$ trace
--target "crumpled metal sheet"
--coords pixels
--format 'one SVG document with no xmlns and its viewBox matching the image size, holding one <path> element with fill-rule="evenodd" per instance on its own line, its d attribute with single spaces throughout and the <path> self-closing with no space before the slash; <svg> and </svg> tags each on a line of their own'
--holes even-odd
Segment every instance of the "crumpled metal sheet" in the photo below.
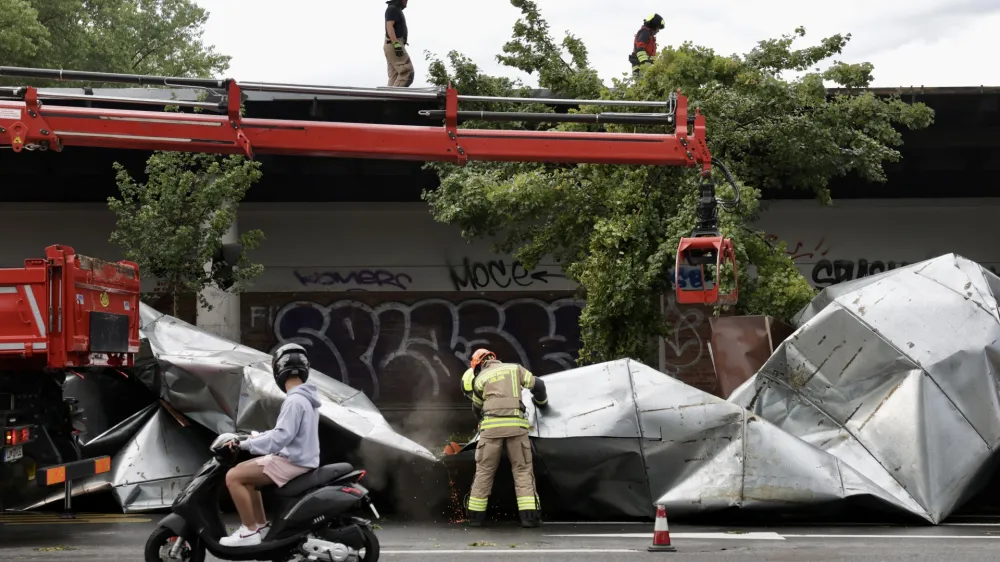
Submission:
<svg viewBox="0 0 1000 562">
<path fill-rule="evenodd" d="M 216 434 L 234 431 L 264 431 L 274 426 L 285 394 L 273 383 L 270 355 L 213 335 L 142 304 L 140 333 L 152 357 L 145 367 L 137 366 L 137 376 L 153 394 L 152 403 L 84 444 L 84 453 L 112 455 L 111 472 L 73 483 L 73 496 L 111 489 L 126 513 L 168 508 L 190 478 L 209 457 L 208 444 Z M 355 450 L 353 460 L 371 460 L 389 470 L 408 460 L 436 462 L 436 457 L 422 446 L 395 432 L 365 394 L 314 370 L 310 372 L 310 381 L 318 387 L 322 435 L 348 436 L 324 444 L 324 456 L 342 460 L 349 447 L 362 446 L 360 456 Z M 69 375 L 66 395 L 80 399 L 95 417 L 95 427 L 107 427 L 102 409 L 109 397 L 96 395 L 102 388 L 93 373 Z M 42 501 L 25 508 L 29 509 L 63 499 L 62 490 L 52 492 Z"/>
<path fill-rule="evenodd" d="M 208 333 L 179 319 L 160 313 L 150 307 L 141 305 L 141 336 L 147 339 L 159 365 L 159 385 L 152 375 L 146 375 L 144 381 L 152 388 L 160 388 L 160 395 L 175 409 L 218 434 L 229 431 L 265 430 L 273 427 L 285 395 L 274 383 L 270 365 L 272 357 L 268 354 Z M 426 448 L 395 432 L 364 393 L 314 370 L 310 370 L 310 382 L 316 385 L 321 402 L 320 413 L 323 418 L 362 439 L 429 460 L 437 459 Z"/>
<path fill-rule="evenodd" d="M 796 438 L 737 405 L 694 388 L 636 361 L 620 360 L 544 376 L 551 406 L 540 410 L 527 401 L 538 482 L 544 512 L 558 516 L 601 520 L 653 516 L 657 504 L 665 506 L 672 517 L 732 508 L 788 510 L 856 496 L 876 497 L 899 508 L 908 509 L 870 480 L 834 456 Z M 508 500 L 513 499 L 504 465 L 494 486 L 494 509 L 513 511 Z M 459 486 L 467 486 L 471 480 L 469 465 L 474 462 L 471 443 L 464 452 L 445 460 L 465 475 L 459 478 Z"/>
<path fill-rule="evenodd" d="M 1000 279 L 973 262 L 952 254 L 826 289 L 797 318 L 799 327 L 773 354 L 758 373 L 735 390 L 729 400 L 721 400 L 638 363 L 626 360 L 579 368 L 545 377 L 551 407 L 539 410 L 527 401 L 540 495 L 547 513 L 580 518 L 602 519 L 652 515 L 654 504 L 665 505 L 672 517 L 729 510 L 764 511 L 782 515 L 838 512 L 849 517 L 855 507 L 938 524 L 983 486 L 994 471 L 1000 436 L 1000 315 L 995 295 L 1000 294 Z M 512 511 L 509 477 L 501 473 L 493 500 L 496 509 Z M 462 470 L 461 487 L 469 486 L 472 444 L 446 463 Z"/>
<path fill-rule="evenodd" d="M 947 255 L 826 289 L 795 318 L 800 328 L 784 342 L 757 374 L 734 392 L 730 400 L 747 408 L 793 436 L 833 456 L 879 486 L 885 495 L 929 523 L 939 523 L 985 485 L 996 464 L 995 451 L 1000 441 L 1000 320 L 996 298 L 1000 291 L 1000 278 L 975 263 L 952 253 Z"/>
<path fill-rule="evenodd" d="M 110 472 L 74 482 L 72 493 L 74 497 L 111 490 L 126 514 L 160 509 L 169 505 L 197 470 L 208 458 L 207 448 L 213 436 L 206 429 L 177 418 L 158 402 L 154 402 L 86 443 L 82 451 L 84 457 L 108 455 L 113 458 Z M 26 509 L 31 509 L 64 499 L 64 490 L 56 486 L 43 498 Z"/>
</svg>

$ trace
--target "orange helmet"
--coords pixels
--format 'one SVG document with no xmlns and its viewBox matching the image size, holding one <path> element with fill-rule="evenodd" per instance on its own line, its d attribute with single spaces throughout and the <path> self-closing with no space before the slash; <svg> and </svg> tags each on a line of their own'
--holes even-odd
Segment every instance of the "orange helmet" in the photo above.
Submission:
<svg viewBox="0 0 1000 562">
<path fill-rule="evenodd" d="M 492 351 L 482 348 L 475 351 L 470 362 L 470 366 L 473 370 L 481 363 L 489 358 L 496 359 L 496 355 Z"/>
</svg>

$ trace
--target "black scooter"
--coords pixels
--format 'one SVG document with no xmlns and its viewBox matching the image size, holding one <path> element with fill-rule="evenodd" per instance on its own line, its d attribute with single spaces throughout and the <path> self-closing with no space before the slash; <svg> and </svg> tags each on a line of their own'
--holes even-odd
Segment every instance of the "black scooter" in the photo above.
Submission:
<svg viewBox="0 0 1000 562">
<path fill-rule="evenodd" d="M 241 441 L 249 436 L 227 433 L 216 438 L 210 446 L 213 456 L 201 468 L 173 503 L 172 513 L 162 519 L 147 541 L 144 554 L 146 562 L 172 561 L 203 562 L 207 551 L 221 560 L 245 560 L 353 562 L 376 562 L 379 557 L 379 542 L 373 530 L 371 521 L 352 515 L 364 507 L 369 507 L 375 517 L 379 517 L 368 495 L 368 490 L 358 483 L 365 473 L 345 463 L 322 466 L 292 480 L 282 488 L 275 489 L 273 494 L 279 501 L 272 527 L 259 545 L 232 547 L 221 546 L 218 541 L 227 534 L 218 505 L 220 493 L 226 490 L 224 483 L 226 471 L 234 465 L 239 451 L 229 447 L 234 440 Z"/>
</svg>

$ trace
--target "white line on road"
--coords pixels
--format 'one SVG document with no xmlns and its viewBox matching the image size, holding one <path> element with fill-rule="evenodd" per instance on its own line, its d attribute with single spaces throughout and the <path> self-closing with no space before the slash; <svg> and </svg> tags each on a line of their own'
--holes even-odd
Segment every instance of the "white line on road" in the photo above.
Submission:
<svg viewBox="0 0 1000 562">
<path fill-rule="evenodd" d="M 1000 523 L 947 523 L 945 524 L 940 524 L 940 526 L 956 526 L 979 527 L 1000 527 Z"/>
<path fill-rule="evenodd" d="M 627 521 L 623 522 L 605 521 L 588 521 L 572 522 L 554 521 L 552 522 L 546 522 L 546 526 L 579 526 L 602 525 L 653 525 L 653 522 L 647 522 Z"/>
<path fill-rule="evenodd" d="M 715 532 L 708 532 L 704 533 L 670 533 L 671 540 L 677 539 L 710 540 L 722 539 L 741 540 L 784 540 L 783 536 L 774 532 L 749 532 L 737 533 Z M 610 533 L 608 534 L 564 534 L 544 535 L 548 537 L 571 538 L 642 538 L 651 540 L 654 533 Z"/>
<path fill-rule="evenodd" d="M 503 554 L 594 554 L 627 553 L 640 552 L 635 549 L 524 549 L 520 548 L 500 549 L 477 549 L 454 549 L 450 550 L 444 549 L 406 550 L 382 550 L 380 554 L 393 555 L 421 555 L 444 554 L 488 554 L 492 555 Z"/>
<path fill-rule="evenodd" d="M 746 532 L 742 533 L 720 532 L 688 533 L 670 533 L 671 540 L 775 540 L 798 539 L 886 539 L 956 539 L 967 540 L 986 539 L 993 540 L 1000 539 L 1000 535 L 957 535 L 935 534 L 781 534 L 774 532 Z M 550 534 L 545 537 L 564 538 L 600 538 L 641 539 L 652 540 L 652 533 L 596 533 L 592 534 Z"/>
<path fill-rule="evenodd" d="M 1000 539 L 1000 535 L 915 535 L 900 534 L 900 535 L 852 534 L 787 534 L 782 537 L 789 538 L 849 538 L 872 539 L 962 539 L 966 540 L 983 539 L 988 539 L 993 540 Z"/>
</svg>

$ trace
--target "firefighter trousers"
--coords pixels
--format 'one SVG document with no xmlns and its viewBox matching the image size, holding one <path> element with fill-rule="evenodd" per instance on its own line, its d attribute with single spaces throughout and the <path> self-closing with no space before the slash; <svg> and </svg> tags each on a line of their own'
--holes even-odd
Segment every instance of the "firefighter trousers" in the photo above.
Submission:
<svg viewBox="0 0 1000 562">
<path fill-rule="evenodd" d="M 408 87 L 413 83 L 415 73 L 412 61 L 405 46 L 403 48 L 403 56 L 396 56 L 393 45 L 387 40 L 384 45 L 384 52 L 387 63 L 388 87 Z"/>
<path fill-rule="evenodd" d="M 476 470 L 469 497 L 468 510 L 472 512 L 485 512 L 492 489 L 495 475 L 504 448 L 511 465 L 517 502 L 519 511 L 540 510 L 540 505 L 535 486 L 531 447 L 529 436 L 526 432 L 521 435 L 510 437 L 480 437 L 475 453 Z"/>
</svg>

